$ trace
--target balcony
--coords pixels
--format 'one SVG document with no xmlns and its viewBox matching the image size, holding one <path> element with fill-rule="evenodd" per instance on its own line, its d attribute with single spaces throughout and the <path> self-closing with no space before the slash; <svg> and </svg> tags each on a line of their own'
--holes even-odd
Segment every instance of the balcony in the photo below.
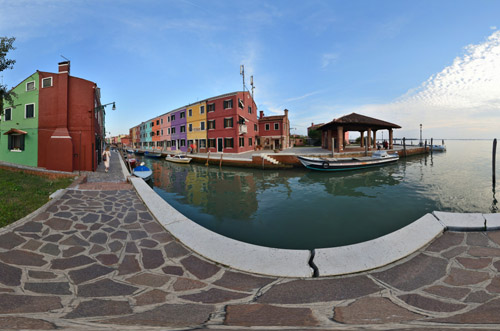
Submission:
<svg viewBox="0 0 500 331">
<path fill-rule="evenodd" d="M 239 135 L 242 135 L 247 133 L 248 132 L 247 127 L 248 126 L 244 124 L 240 124 L 239 127 Z"/>
</svg>

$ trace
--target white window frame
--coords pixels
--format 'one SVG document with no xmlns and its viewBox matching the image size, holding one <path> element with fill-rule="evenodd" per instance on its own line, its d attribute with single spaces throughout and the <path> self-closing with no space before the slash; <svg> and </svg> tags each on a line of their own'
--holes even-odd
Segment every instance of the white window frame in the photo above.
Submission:
<svg viewBox="0 0 500 331">
<path fill-rule="evenodd" d="M 205 131 L 206 126 L 204 121 L 203 121 L 201 122 L 200 123 L 200 129 L 201 131 Z"/>
<path fill-rule="evenodd" d="M 36 89 L 36 85 L 35 81 L 29 81 L 31 82 L 26 82 L 26 91 L 34 91 Z M 32 89 L 28 89 L 29 84 L 33 84 L 33 88 Z"/>
<path fill-rule="evenodd" d="M 274 123 L 274 130 L 279 130 L 279 123 Z"/>
<path fill-rule="evenodd" d="M 185 133 L 186 132 L 186 128 L 185 125 L 181 125 L 183 126 L 180 126 L 180 133 Z"/>
<path fill-rule="evenodd" d="M 53 77 L 45 77 L 47 78 L 42 78 L 42 88 L 46 88 L 54 86 L 53 85 Z M 45 86 L 44 82 L 46 81 L 50 81 L 49 85 L 47 86 Z"/>
<path fill-rule="evenodd" d="M 265 123 L 265 131 L 269 131 L 270 129 L 270 124 L 269 123 Z"/>
<path fill-rule="evenodd" d="M 185 114 L 186 116 L 185 111 L 181 111 L 183 112 L 180 112 L 179 119 L 185 118 Z"/>
<path fill-rule="evenodd" d="M 234 126 L 234 121 L 233 117 L 227 117 L 225 118 L 224 119 L 224 128 L 233 128 Z M 226 126 L 226 120 L 230 120 L 229 119 L 232 121 L 231 126 Z"/>
<path fill-rule="evenodd" d="M 193 127 L 191 122 L 190 124 L 189 122 L 188 127 L 189 132 L 192 132 Z"/>
<path fill-rule="evenodd" d="M 4 121 L 11 121 L 12 119 L 12 107 L 7 107 L 9 108 L 5 108 L 4 111 Z M 10 119 L 7 119 L 7 110 L 9 110 Z"/>
<path fill-rule="evenodd" d="M 200 107 L 200 114 L 204 114 L 205 112 L 205 106 L 203 105 L 201 106 Z"/>
<path fill-rule="evenodd" d="M 35 103 L 28 103 L 30 104 L 25 104 L 24 118 L 26 119 L 31 118 L 36 118 L 36 110 Z M 27 106 L 29 105 L 33 105 L 33 117 L 27 117 Z"/>
<path fill-rule="evenodd" d="M 226 99 L 228 100 L 224 100 L 223 104 L 223 108 L 226 109 L 232 109 L 233 107 L 233 99 Z M 226 108 L 226 102 L 228 106 Z"/>
<path fill-rule="evenodd" d="M 188 117 L 192 117 L 192 109 L 188 109 Z"/>
</svg>

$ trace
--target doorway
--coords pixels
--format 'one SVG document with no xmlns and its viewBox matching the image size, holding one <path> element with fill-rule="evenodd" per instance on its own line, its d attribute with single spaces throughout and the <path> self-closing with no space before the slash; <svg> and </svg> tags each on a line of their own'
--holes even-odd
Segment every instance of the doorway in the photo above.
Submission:
<svg viewBox="0 0 500 331">
<path fill-rule="evenodd" d="M 222 138 L 218 138 L 217 141 L 217 151 L 219 152 L 223 152 L 223 140 Z"/>
</svg>

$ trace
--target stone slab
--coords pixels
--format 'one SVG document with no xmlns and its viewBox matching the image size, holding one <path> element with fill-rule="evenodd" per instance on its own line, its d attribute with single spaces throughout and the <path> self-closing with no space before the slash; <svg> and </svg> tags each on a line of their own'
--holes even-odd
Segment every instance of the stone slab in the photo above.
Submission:
<svg viewBox="0 0 500 331">
<path fill-rule="evenodd" d="M 181 242 L 192 250 L 209 259 L 232 268 L 259 274 L 287 277 L 312 277 L 313 270 L 308 264 L 310 252 L 306 250 L 288 250 L 264 247 L 250 244 L 228 238 L 213 232 L 193 222 L 180 213 L 155 193 L 141 178 L 129 178 L 138 194 L 158 221 L 173 235 Z"/>
<path fill-rule="evenodd" d="M 486 229 L 489 230 L 500 230 L 500 214 L 498 213 L 494 213 L 496 214 L 485 214 L 481 215 L 486 219 Z"/>
<path fill-rule="evenodd" d="M 320 276 L 337 275 L 360 272 L 377 268 L 401 259 L 411 254 L 424 246 L 433 240 L 444 231 L 444 226 L 438 222 L 436 218 L 431 214 L 426 214 L 421 218 L 407 226 L 401 229 L 384 236 L 372 240 L 357 244 L 339 247 L 321 249 L 317 249 L 313 262 L 317 266 Z"/>
<path fill-rule="evenodd" d="M 436 218 L 445 226 L 447 230 L 456 231 L 480 231 L 486 229 L 485 224 L 486 221 L 482 214 L 478 213 L 455 213 L 435 211 L 433 213 Z"/>
</svg>

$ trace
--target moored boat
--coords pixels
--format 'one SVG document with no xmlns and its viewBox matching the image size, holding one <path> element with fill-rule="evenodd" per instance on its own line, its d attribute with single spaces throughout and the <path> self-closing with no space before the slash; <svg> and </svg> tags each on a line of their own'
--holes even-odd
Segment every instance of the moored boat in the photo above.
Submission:
<svg viewBox="0 0 500 331">
<path fill-rule="evenodd" d="M 431 145 L 429 146 L 431 151 L 438 151 L 442 152 L 446 151 L 446 146 L 444 145 Z"/>
<path fill-rule="evenodd" d="M 132 169 L 136 167 L 137 163 L 137 160 L 134 158 L 127 158 L 127 161 Z"/>
<path fill-rule="evenodd" d="M 176 163 L 181 163 L 185 164 L 190 163 L 190 161 L 193 159 L 183 155 L 167 155 L 165 159 L 168 161 Z"/>
<path fill-rule="evenodd" d="M 152 173 L 153 173 L 151 169 L 144 165 L 144 162 L 142 162 L 140 166 L 137 167 L 132 170 L 133 175 L 134 175 L 143 179 L 146 181 L 150 179 L 152 177 Z"/>
<path fill-rule="evenodd" d="M 159 158 L 163 155 L 161 153 L 157 152 L 146 151 L 144 154 L 146 157 L 153 158 Z"/>
<path fill-rule="evenodd" d="M 134 154 L 139 155 L 144 155 L 144 151 L 142 151 L 138 149 L 134 151 Z"/>
<path fill-rule="evenodd" d="M 327 171 L 343 171 L 361 169 L 389 164 L 399 160 L 399 154 L 389 154 L 385 151 L 376 151 L 371 155 L 373 156 L 348 158 L 327 158 L 313 157 L 297 156 L 301 163 L 307 168 L 312 170 Z"/>
</svg>

